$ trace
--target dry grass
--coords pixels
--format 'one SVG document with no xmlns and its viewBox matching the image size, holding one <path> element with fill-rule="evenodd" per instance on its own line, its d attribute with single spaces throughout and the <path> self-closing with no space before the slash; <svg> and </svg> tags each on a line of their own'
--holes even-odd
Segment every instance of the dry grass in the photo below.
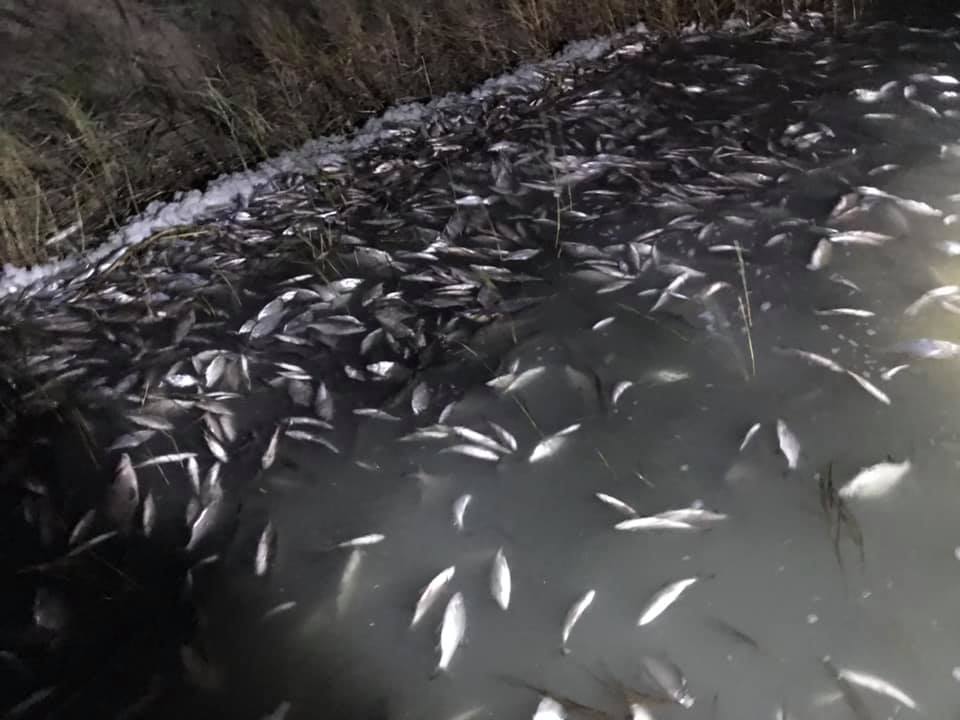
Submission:
<svg viewBox="0 0 960 720">
<path fill-rule="evenodd" d="M 755 21 L 767 13 L 840 3 L 846 11 L 865 0 L 593 0 L 585 13 L 583 0 L 237 0 L 230 2 L 171 0 L 0 0 L 0 66 L 8 91 L 0 100 L 0 262 L 32 264 L 79 248 L 156 198 L 201 185 L 209 176 L 245 167 L 320 134 L 344 130 L 395 102 L 463 88 L 525 60 L 542 58 L 569 41 L 620 30 L 641 20 L 667 33 L 693 20 L 712 25 L 735 13 Z"/>
</svg>

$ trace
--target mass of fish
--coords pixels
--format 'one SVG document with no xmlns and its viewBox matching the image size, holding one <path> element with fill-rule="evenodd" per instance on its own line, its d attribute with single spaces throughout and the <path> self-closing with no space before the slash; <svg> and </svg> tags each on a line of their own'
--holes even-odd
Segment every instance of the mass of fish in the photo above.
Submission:
<svg viewBox="0 0 960 720">
<path fill-rule="evenodd" d="M 712 52 L 734 39 L 689 33 L 677 59 L 651 66 L 645 83 L 617 79 L 641 51 L 631 45 L 531 97 L 524 87 L 505 88 L 482 107 L 416 129 L 399 124 L 379 148 L 308 175 L 291 175 L 204 225 L 116 253 L 98 265 L 32 290 L 0 306 L 2 396 L 6 419 L 56 418 L 80 450 L 77 471 L 99 478 L 96 491 L 73 490 L 35 471 L 37 448 L 64 440 L 5 432 L 3 499 L 16 509 L 9 536 L 37 548 L 9 567 L 32 621 L 26 634 L 16 611 L 0 625 L 28 639 L 1 648 L 0 678 L 17 675 L 16 694 L 0 696 L 10 718 L 69 701 L 74 691 L 31 660 L 38 642 L 54 655 L 71 632 L 70 569 L 118 559 L 137 543 L 170 547 L 178 607 L 191 604 L 196 581 L 225 554 L 246 495 L 297 452 L 318 452 L 377 472 L 380 466 L 353 453 L 358 428 L 372 427 L 403 447 L 429 448 L 509 478 L 512 467 L 551 467 L 603 422 L 615 422 L 635 395 L 692 380 L 687 369 L 670 366 L 609 381 L 591 363 L 533 364 L 503 357 L 530 329 L 524 320 L 569 278 L 586 285 L 614 311 L 681 321 L 719 341 L 745 381 L 757 374 L 760 350 L 817 373 L 818 382 L 851 388 L 878 413 L 898 408 L 896 377 L 928 362 L 960 358 L 960 339 L 918 336 L 859 354 L 833 353 L 830 347 L 754 346 L 751 326 L 767 299 L 751 289 L 756 269 L 783 263 L 836 289 L 834 299 L 808 311 L 831 329 L 887 317 L 851 279 L 831 269 L 838 258 L 902 244 L 919 225 L 948 228 L 960 221 L 958 193 L 927 202 L 883 186 L 898 166 L 866 157 L 850 164 L 847 150 L 858 142 L 805 109 L 821 84 L 843 69 L 844 99 L 860 109 L 863 128 L 927 128 L 946 163 L 960 152 L 960 51 L 955 32 L 909 31 L 882 24 L 861 27 L 845 42 L 823 37 L 822 18 L 814 14 L 745 39 L 804 64 L 805 74 Z M 454 675 L 490 604 L 502 619 L 519 613 L 535 573 L 519 564 L 508 537 L 476 559 L 434 568 L 404 602 L 411 637 L 432 622 L 436 657 L 421 662 L 426 678 Z M 731 429 L 731 459 L 764 442 L 780 452 L 783 473 L 807 483 L 834 522 L 857 534 L 857 508 L 881 503 L 910 485 L 916 458 L 859 458 L 840 482 L 810 466 L 810 451 L 790 415 Z M 708 543 L 711 531 L 737 526 L 737 516 L 692 497 L 675 506 L 645 506 L 643 494 L 610 489 L 599 478 L 590 503 L 606 520 L 611 542 L 638 543 L 671 533 Z M 536 433 L 485 418 L 462 419 L 459 368 L 470 366 L 494 402 L 523 406 L 525 395 L 544 387 L 574 388 L 594 410 L 579 417 L 535 418 Z M 620 712 L 638 720 L 710 702 L 694 696 L 683 670 L 663 650 L 638 655 L 643 691 L 621 685 Z M 344 557 L 339 582 L 329 588 L 337 620 L 346 616 L 364 588 L 364 561 L 391 547 L 390 534 L 372 526 L 352 536 L 331 531 L 321 553 Z M 950 59 L 892 80 L 872 62 L 849 53 L 876 37 L 902 33 L 951 48 Z M 636 602 L 633 631 L 651 633 L 682 606 L 711 596 L 713 573 L 650 578 L 649 596 Z M 888 678 L 823 657 L 832 684 L 858 720 L 874 718 L 858 696 L 866 690 L 915 715 L 922 705 Z M 572 657 L 613 585 L 578 588 L 545 645 Z M 265 514 L 247 553 L 247 573 L 266 586 L 292 529 Z M 960 287 L 945 278 L 896 311 L 908 328 L 933 313 L 960 314 Z M 183 674 L 196 687 L 215 689 L 224 681 L 197 638 L 175 635 Z M 603 715 L 556 689 L 533 687 L 530 716 L 539 720 Z M 788 203 L 796 185 L 816 181 L 822 172 L 843 188 L 822 213 L 795 211 Z M 467 537 L 487 498 L 471 490 L 441 508 L 450 535 Z M 486 567 L 486 598 L 463 580 L 478 561 Z M 598 337 L 617 325 L 619 315 L 610 313 L 587 326 Z M 718 620 L 726 639 L 757 645 L 748 633 Z M 960 256 L 960 243 L 941 238 L 932 249 L 946 258 Z M 298 610 L 294 599 L 266 609 L 264 619 Z M 268 717 L 282 718 L 297 708 L 284 700 Z M 799 73 L 762 95 L 780 72 Z M 773 137 L 758 134 L 772 116 L 779 124 Z M 777 102 L 803 100 L 784 118 Z M 770 717 L 804 718 L 779 706 Z M 456 717 L 481 716 L 476 707 Z"/>
</svg>

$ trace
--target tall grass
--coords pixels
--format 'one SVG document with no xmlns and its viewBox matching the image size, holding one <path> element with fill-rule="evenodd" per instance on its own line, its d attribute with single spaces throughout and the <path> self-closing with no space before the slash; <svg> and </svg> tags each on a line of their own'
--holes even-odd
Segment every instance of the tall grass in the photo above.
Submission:
<svg viewBox="0 0 960 720">
<path fill-rule="evenodd" d="M 693 21 L 713 25 L 736 13 L 755 21 L 767 14 L 818 6 L 831 11 L 836 0 L 590 0 L 588 13 L 581 0 L 196 0 L 0 0 L 0 70 L 9 91 L 0 97 L 0 263 L 33 264 L 81 247 L 155 198 L 200 185 L 212 175 L 246 167 L 319 134 L 345 130 L 396 101 L 419 98 L 469 86 L 518 63 L 547 56 L 568 41 L 621 30 L 641 20 L 668 34 Z M 863 0 L 838 0 L 845 10 L 858 9 Z"/>
</svg>

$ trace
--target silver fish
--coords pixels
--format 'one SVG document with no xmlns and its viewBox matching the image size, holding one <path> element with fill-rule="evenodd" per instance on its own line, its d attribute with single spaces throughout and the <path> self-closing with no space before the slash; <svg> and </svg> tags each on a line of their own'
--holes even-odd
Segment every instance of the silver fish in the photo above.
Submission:
<svg viewBox="0 0 960 720">
<path fill-rule="evenodd" d="M 894 376 L 898 374 L 902 371 L 910 367 L 910 364 L 901 364 L 888 369 L 881 374 L 881 378 L 885 381 L 891 380 Z"/>
<path fill-rule="evenodd" d="M 933 302 L 938 299 L 956 296 L 960 293 L 960 286 L 956 285 L 945 285 L 933 289 L 926 292 L 904 310 L 904 314 L 908 316 L 915 317 L 924 308 Z"/>
<path fill-rule="evenodd" d="M 848 668 L 839 668 L 837 674 L 840 679 L 890 698 L 915 712 L 918 708 L 916 701 L 895 685 L 877 676 Z"/>
<path fill-rule="evenodd" d="M 798 438 L 782 419 L 777 419 L 777 433 L 780 451 L 784 456 L 787 462 L 788 469 L 795 470 L 798 465 L 801 448 Z"/>
<path fill-rule="evenodd" d="M 893 490 L 912 469 L 912 462 L 908 459 L 901 463 L 883 462 L 863 468 L 849 481 L 838 490 L 838 495 L 844 499 L 873 499 L 881 497 Z"/>
<path fill-rule="evenodd" d="M 378 533 L 372 533 L 347 540 L 339 543 L 334 546 L 336 548 L 351 548 L 364 547 L 380 543 L 385 539 L 385 535 Z"/>
<path fill-rule="evenodd" d="M 268 522 L 261 533 L 256 550 L 254 569 L 257 576 L 264 576 L 268 571 L 272 565 L 276 550 L 277 535 L 272 523 Z"/>
<path fill-rule="evenodd" d="M 599 500 L 623 514 L 629 516 L 635 516 L 638 514 L 633 507 L 615 497 L 598 491 L 595 495 Z"/>
<path fill-rule="evenodd" d="M 541 440 L 534 448 L 529 456 L 528 461 L 532 463 L 551 457 L 559 451 L 568 440 L 568 436 L 580 428 L 580 424 L 576 423 L 561 430 Z"/>
<path fill-rule="evenodd" d="M 629 531 L 662 530 L 695 530 L 699 529 L 689 523 L 656 516 L 646 516 L 633 518 L 619 522 L 614 526 L 616 530 Z"/>
<path fill-rule="evenodd" d="M 845 373 L 850 377 L 867 392 L 881 402 L 887 405 L 891 405 L 891 400 L 889 396 L 865 378 L 858 374 L 848 370 Z"/>
<path fill-rule="evenodd" d="M 681 594 L 700 579 L 699 577 L 691 577 L 668 583 L 654 594 L 641 614 L 638 622 L 639 626 L 647 625 L 655 620 L 677 601 Z"/>
<path fill-rule="evenodd" d="M 563 654 L 569 654 L 568 641 L 573 628 L 593 602 L 596 594 L 595 590 L 590 589 L 572 605 L 565 617 L 562 629 L 562 650 Z"/>
<path fill-rule="evenodd" d="M 807 268 L 814 271 L 820 270 L 826 267 L 829 263 L 832 257 L 833 247 L 830 241 L 826 239 L 821 239 L 814 248 L 809 262 Z"/>
<path fill-rule="evenodd" d="M 679 667 L 674 663 L 662 657 L 648 656 L 643 658 L 642 662 L 646 672 L 669 698 L 687 710 L 695 704 L 695 699 L 687 689 L 687 681 Z"/>
<path fill-rule="evenodd" d="M 490 582 L 491 594 L 498 605 L 505 611 L 509 608 L 512 586 L 510 569 L 502 548 L 499 548 L 493 560 L 491 571 Z"/>
<path fill-rule="evenodd" d="M 566 711 L 561 703 L 547 696 L 543 696 L 540 701 L 531 720 L 566 720 L 567 716 Z"/>
<path fill-rule="evenodd" d="M 460 454 L 469 457 L 490 462 L 499 462 L 501 457 L 496 452 L 485 447 L 475 445 L 463 444 L 453 445 L 440 451 L 442 453 L 449 453 Z"/>
<path fill-rule="evenodd" d="M 109 518 L 119 526 L 122 531 L 129 531 L 135 513 L 139 504 L 139 488 L 137 476 L 129 455 L 124 452 L 121 457 L 117 466 L 113 482 L 108 489 L 106 501 L 106 512 Z"/>
<path fill-rule="evenodd" d="M 455 566 L 450 566 L 445 569 L 440 571 L 424 588 L 421 593 L 416 604 L 410 627 L 413 628 L 431 608 L 439 596 L 455 575 Z"/>
<path fill-rule="evenodd" d="M 453 505 L 453 520 L 455 528 L 461 532 L 464 528 L 464 517 L 466 510 L 472 499 L 472 495 L 468 494 L 464 494 L 457 498 Z"/>
<path fill-rule="evenodd" d="M 276 457 L 280 435 L 281 427 L 277 426 L 272 434 L 265 450 L 261 458 L 261 469 L 265 471 L 269 469 L 274 464 Z"/>
<path fill-rule="evenodd" d="M 631 381 L 621 381 L 616 384 L 613 389 L 611 395 L 611 405 L 615 406 L 624 392 L 635 384 Z"/>
<path fill-rule="evenodd" d="M 437 673 L 447 671 L 451 662 L 465 635 L 466 627 L 466 615 L 464 599 L 461 593 L 457 592 L 451 597 L 446 606 L 440 628 L 439 649 L 440 657 L 436 669 Z"/>
<path fill-rule="evenodd" d="M 747 431 L 739 447 L 739 452 L 743 452 L 752 439 L 761 428 L 761 423 L 754 423 Z"/>
</svg>

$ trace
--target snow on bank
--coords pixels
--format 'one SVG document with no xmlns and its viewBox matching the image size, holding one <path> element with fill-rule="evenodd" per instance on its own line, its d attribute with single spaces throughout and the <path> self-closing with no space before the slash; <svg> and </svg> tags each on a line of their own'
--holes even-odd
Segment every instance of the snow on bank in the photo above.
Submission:
<svg viewBox="0 0 960 720">
<path fill-rule="evenodd" d="M 103 268 L 109 266 L 122 249 L 138 244 L 162 230 L 198 222 L 215 211 L 243 204 L 278 175 L 294 172 L 314 172 L 342 166 L 348 157 L 372 148 L 396 133 L 397 126 L 419 126 L 447 112 L 462 110 L 483 101 L 509 87 L 521 87 L 533 92 L 543 87 L 548 77 L 567 65 L 597 60 L 624 46 L 627 39 L 650 34 L 641 23 L 621 34 L 570 43 L 552 59 L 522 66 L 514 71 L 488 80 L 468 93 L 451 93 L 426 103 L 411 103 L 395 106 L 379 117 L 368 120 L 359 131 L 350 136 L 328 136 L 309 141 L 300 148 L 265 161 L 253 169 L 222 176 L 210 182 L 204 190 L 177 193 L 171 202 L 153 202 L 141 213 L 90 251 L 49 263 L 26 268 L 5 264 L 0 275 L 0 298 L 23 291 L 28 294 L 42 290 L 45 282 L 76 271 L 86 277 Z M 642 44 L 631 46 L 641 51 Z"/>
</svg>

